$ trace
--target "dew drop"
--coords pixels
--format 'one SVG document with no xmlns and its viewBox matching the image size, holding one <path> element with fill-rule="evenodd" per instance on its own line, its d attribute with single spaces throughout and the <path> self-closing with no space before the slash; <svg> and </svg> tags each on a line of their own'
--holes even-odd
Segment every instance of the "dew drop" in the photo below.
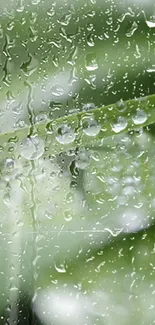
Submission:
<svg viewBox="0 0 155 325">
<path fill-rule="evenodd" d="M 117 122 L 113 124 L 112 129 L 115 133 L 118 133 L 122 131 L 126 128 L 128 123 L 127 124 L 127 120 L 123 117 L 119 116 L 121 117 L 118 117 Z"/>
<path fill-rule="evenodd" d="M 60 127 L 59 127 L 57 131 L 57 135 L 56 138 L 59 143 L 64 144 L 68 144 L 72 143 L 75 139 L 75 135 L 74 130 L 70 127 L 72 126 L 64 125 Z"/>
<path fill-rule="evenodd" d="M 90 136 L 95 136 L 99 133 L 101 129 L 101 125 L 93 118 L 93 116 L 87 116 L 83 118 L 82 121 L 83 132 L 87 135 Z"/>
<path fill-rule="evenodd" d="M 147 119 L 147 114 L 142 110 L 137 110 L 136 114 L 132 119 L 135 125 L 139 125 L 145 123 Z"/>
<path fill-rule="evenodd" d="M 44 142 L 41 138 L 37 137 L 31 137 L 23 140 L 20 144 L 20 148 L 21 156 L 26 159 L 29 160 L 34 160 L 38 159 L 43 155 L 44 151 Z"/>
</svg>

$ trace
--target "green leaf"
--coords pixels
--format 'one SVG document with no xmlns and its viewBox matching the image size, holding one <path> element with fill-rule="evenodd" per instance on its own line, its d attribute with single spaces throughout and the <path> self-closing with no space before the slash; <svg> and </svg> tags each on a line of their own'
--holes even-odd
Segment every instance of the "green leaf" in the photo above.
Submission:
<svg viewBox="0 0 155 325">
<path fill-rule="evenodd" d="M 7 134 L 0 134 L 1 158 L 5 157 L 9 154 L 13 155 L 20 154 L 20 143 L 27 138 L 27 142 L 25 145 L 29 146 L 29 142 L 32 144 L 36 136 L 43 139 L 46 150 L 44 152 L 44 157 L 46 157 L 50 154 L 55 155 L 60 153 L 60 152 L 75 148 L 97 145 L 102 146 L 104 138 L 115 135 L 119 133 L 131 131 L 144 126 L 151 124 L 155 122 L 155 95 L 154 95 L 126 101 L 125 102 L 121 101 L 114 104 L 84 112 L 82 112 L 72 115 L 66 116 L 59 118 L 54 121 L 50 120 L 42 123 L 35 124 L 30 127 L 29 126 L 15 130 Z"/>
</svg>

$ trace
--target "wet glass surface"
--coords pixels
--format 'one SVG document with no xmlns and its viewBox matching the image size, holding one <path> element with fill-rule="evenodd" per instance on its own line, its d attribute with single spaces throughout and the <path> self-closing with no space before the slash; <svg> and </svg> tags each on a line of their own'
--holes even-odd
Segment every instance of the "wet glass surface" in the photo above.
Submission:
<svg viewBox="0 0 155 325">
<path fill-rule="evenodd" d="M 106 0 L 75 0 L 56 1 L 42 0 L 1 0 L 0 7 L 0 168 L 0 325 L 51 325 L 107 325 L 154 324 L 155 266 L 154 258 L 155 248 L 155 199 L 154 195 L 155 181 L 154 157 L 155 153 L 155 95 L 155 51 L 154 46 L 155 24 L 155 5 L 153 0 Z"/>
</svg>

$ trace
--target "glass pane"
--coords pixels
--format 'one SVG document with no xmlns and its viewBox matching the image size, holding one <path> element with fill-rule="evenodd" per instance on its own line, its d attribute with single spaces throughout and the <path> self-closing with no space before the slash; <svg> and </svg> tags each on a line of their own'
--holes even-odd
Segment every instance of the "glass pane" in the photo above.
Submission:
<svg viewBox="0 0 155 325">
<path fill-rule="evenodd" d="M 65 1 L 33 0 L 1 0 L 0 7 L 0 137 L 0 264 L 0 324 L 9 325 L 23 324 L 34 325 L 72 325 L 128 325 L 132 323 L 149 325 L 154 323 L 155 268 L 154 264 L 155 242 L 154 228 L 155 218 L 154 177 L 155 135 L 155 94 L 155 54 L 154 47 L 155 5 L 153 0 L 146 1 L 136 0 L 110 0 L 106 1 L 94 0 Z"/>
</svg>

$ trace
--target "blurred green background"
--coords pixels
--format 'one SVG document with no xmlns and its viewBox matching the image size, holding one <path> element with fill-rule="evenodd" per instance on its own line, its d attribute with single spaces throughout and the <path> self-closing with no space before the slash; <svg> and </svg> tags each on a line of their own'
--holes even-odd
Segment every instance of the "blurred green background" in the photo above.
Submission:
<svg viewBox="0 0 155 325">
<path fill-rule="evenodd" d="M 0 202 L 1 219 L 0 226 L 0 324 L 11 325 L 16 324 L 97 325 L 128 325 L 132 322 L 138 325 L 154 325 L 155 265 L 154 261 L 155 245 L 154 225 L 155 219 L 155 185 L 154 162 L 155 151 L 154 126 L 144 128 L 138 126 L 136 131 L 106 138 L 101 145 L 94 140 L 94 146 L 88 150 L 83 148 L 73 151 L 62 152 L 56 156 L 51 152 L 46 159 L 42 157 L 42 145 L 36 160 L 30 160 L 27 151 L 19 153 L 19 146 L 14 146 L 17 140 L 10 138 L 10 148 L 4 143 L 0 149 L 1 153 L 6 149 L 6 158 L 1 154 Z M 121 109 L 125 100 L 146 96 L 155 93 L 155 1 L 125 0 L 89 0 L 65 1 L 33 0 L 5 1 L 1 0 L 0 7 L 0 130 L 1 134 L 10 132 L 23 127 L 44 121 L 118 102 Z"/>
</svg>

